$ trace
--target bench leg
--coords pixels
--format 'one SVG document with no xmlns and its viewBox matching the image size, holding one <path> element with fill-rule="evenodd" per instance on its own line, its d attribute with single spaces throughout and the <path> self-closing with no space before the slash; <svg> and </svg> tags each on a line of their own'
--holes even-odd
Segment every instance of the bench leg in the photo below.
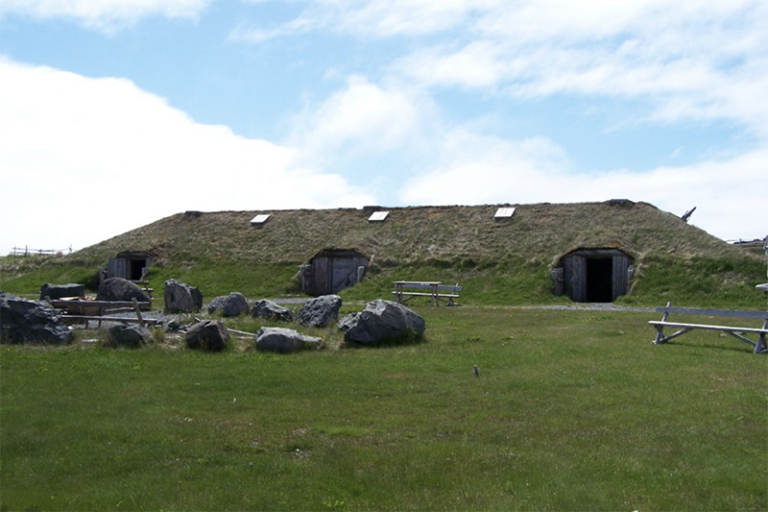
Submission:
<svg viewBox="0 0 768 512">
<path fill-rule="evenodd" d="M 663 326 L 656 325 L 657 335 L 653 343 L 655 344 L 659 344 L 663 343 L 667 341 L 663 335 Z M 669 314 L 669 310 L 672 306 L 672 302 L 670 300 L 666 305 L 664 313 L 661 320 L 662 322 L 666 322 L 668 318 Z"/>
<path fill-rule="evenodd" d="M 766 345 L 766 335 L 761 333 L 758 337 L 758 341 L 755 346 L 754 353 L 757 354 L 764 353 L 768 353 L 768 348 Z"/>
</svg>

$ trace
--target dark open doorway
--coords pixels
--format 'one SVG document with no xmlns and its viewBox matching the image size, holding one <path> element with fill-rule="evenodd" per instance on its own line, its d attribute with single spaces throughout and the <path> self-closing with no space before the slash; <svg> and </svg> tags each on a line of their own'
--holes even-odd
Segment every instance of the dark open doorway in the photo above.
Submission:
<svg viewBox="0 0 768 512">
<path fill-rule="evenodd" d="M 144 270 L 147 265 L 147 259 L 131 259 L 130 262 L 130 280 L 137 281 L 141 280 L 143 276 Z"/>
<path fill-rule="evenodd" d="M 629 291 L 633 271 L 633 257 L 619 249 L 607 248 L 587 248 L 574 250 L 562 257 L 557 268 L 552 273 L 555 295 L 567 294 L 574 302 L 612 302 Z"/>
<path fill-rule="evenodd" d="M 586 296 L 587 302 L 612 302 L 612 286 L 613 282 L 612 278 L 613 262 L 612 258 L 588 258 L 586 261 L 586 279 L 587 283 Z"/>
</svg>

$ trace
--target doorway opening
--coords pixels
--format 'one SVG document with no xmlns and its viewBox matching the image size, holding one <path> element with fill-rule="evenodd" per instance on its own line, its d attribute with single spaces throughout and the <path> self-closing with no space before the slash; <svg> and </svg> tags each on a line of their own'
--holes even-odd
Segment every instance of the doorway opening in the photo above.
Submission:
<svg viewBox="0 0 768 512">
<path fill-rule="evenodd" d="M 586 279 L 587 283 L 586 296 L 587 302 L 612 302 L 613 282 L 612 276 L 613 270 L 613 261 L 609 258 L 588 258 L 586 261 Z"/>
</svg>

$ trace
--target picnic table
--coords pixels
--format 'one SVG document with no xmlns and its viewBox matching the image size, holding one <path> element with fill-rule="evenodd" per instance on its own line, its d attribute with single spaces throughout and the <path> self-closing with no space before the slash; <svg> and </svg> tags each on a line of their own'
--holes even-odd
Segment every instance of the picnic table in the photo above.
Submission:
<svg viewBox="0 0 768 512">
<path fill-rule="evenodd" d="M 454 285 L 444 285 L 438 281 L 394 281 L 395 290 L 392 292 L 396 297 L 398 303 L 404 303 L 411 298 L 416 297 L 429 297 L 431 307 L 437 307 L 441 298 L 448 300 L 447 304 L 452 305 L 454 299 L 458 299 L 461 288 L 458 284 Z M 424 290 L 422 291 L 410 291 L 412 290 Z"/>
<path fill-rule="evenodd" d="M 768 311 L 760 311 L 719 310 L 713 309 L 678 308 L 672 307 L 672 303 L 668 302 L 665 308 L 657 308 L 656 312 L 663 312 L 662 320 L 647 322 L 656 329 L 657 334 L 653 342 L 655 344 L 663 344 L 694 330 L 720 331 L 752 346 L 755 354 L 768 354 L 768 346 L 765 341 L 768 334 Z M 751 319 L 762 321 L 762 327 L 746 327 L 671 321 L 669 317 L 671 313 L 713 317 L 711 316 Z M 664 328 L 675 328 L 679 330 L 671 334 L 664 334 Z M 753 334 L 757 337 L 756 341 L 746 337 Z"/>
<path fill-rule="evenodd" d="M 71 322 L 84 321 L 87 329 L 90 320 L 97 321 L 100 328 L 102 321 L 112 321 L 126 323 L 138 323 L 143 326 L 154 321 L 146 321 L 141 314 L 141 310 L 148 311 L 151 307 L 151 302 L 138 302 L 135 298 L 131 301 L 109 301 L 83 300 L 79 298 L 64 298 L 50 301 L 51 306 L 65 313 L 60 317 L 64 321 Z M 122 312 L 136 312 L 136 318 L 114 317 L 108 315 Z"/>
</svg>

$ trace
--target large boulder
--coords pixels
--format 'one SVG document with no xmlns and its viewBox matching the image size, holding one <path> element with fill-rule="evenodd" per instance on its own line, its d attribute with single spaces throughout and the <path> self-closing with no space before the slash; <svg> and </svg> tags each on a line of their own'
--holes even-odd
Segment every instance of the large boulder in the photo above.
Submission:
<svg viewBox="0 0 768 512">
<path fill-rule="evenodd" d="M 136 325 L 117 324 L 108 329 L 108 335 L 109 339 L 114 345 L 122 347 L 135 348 L 139 347 L 146 340 L 150 337 L 150 333 L 147 328 Z"/>
<path fill-rule="evenodd" d="M 305 327 L 326 327 L 330 321 L 338 318 L 338 313 L 342 304 L 342 299 L 337 295 L 324 295 L 308 301 L 301 308 L 298 318 L 298 322 Z"/>
<path fill-rule="evenodd" d="M 165 311 L 171 313 L 189 313 L 198 311 L 202 308 L 203 302 L 203 297 L 199 289 L 178 281 L 174 279 L 170 279 L 164 283 L 164 291 Z"/>
<path fill-rule="evenodd" d="M 73 342 L 73 335 L 69 328 L 62 323 L 55 313 L 54 309 L 46 304 L 39 302 L 22 299 L 0 292 L 0 342 L 8 344 L 15 343 L 61 344 Z"/>
<path fill-rule="evenodd" d="M 256 333 L 256 346 L 258 351 L 270 351 L 280 353 L 290 353 L 298 351 L 304 348 L 321 348 L 324 344 L 324 340 L 320 338 L 304 335 L 292 329 L 273 327 L 263 327 Z"/>
<path fill-rule="evenodd" d="M 249 307 L 245 297 L 242 293 L 234 292 L 226 296 L 221 296 L 214 298 L 208 306 L 208 312 L 213 313 L 220 310 L 224 317 L 233 317 L 248 312 Z"/>
<path fill-rule="evenodd" d="M 114 277 L 104 280 L 99 286 L 97 297 L 97 301 L 123 301 L 130 302 L 135 298 L 139 302 L 151 302 L 151 297 L 136 284 L 126 279 Z"/>
<path fill-rule="evenodd" d="M 363 344 L 376 344 L 388 342 L 395 342 L 413 340 L 420 340 L 423 336 L 426 326 L 424 319 L 409 308 L 397 303 L 379 299 L 369 303 L 364 311 L 347 315 L 339 322 L 338 326 L 344 333 L 344 341 Z"/>
<path fill-rule="evenodd" d="M 189 348 L 206 350 L 211 351 L 220 351 L 224 349 L 230 337 L 229 333 L 221 321 L 209 321 L 200 322 L 189 328 L 185 335 L 185 339 L 186 343 Z"/>
<path fill-rule="evenodd" d="M 252 316 L 258 318 L 262 318 L 275 321 L 281 321 L 292 322 L 294 318 L 294 314 L 292 310 L 281 306 L 274 302 L 266 299 L 256 301 L 251 311 Z"/>
<path fill-rule="evenodd" d="M 48 298 L 52 300 L 56 300 L 67 297 L 85 297 L 85 286 L 81 284 L 77 284 L 73 283 L 69 284 L 51 284 L 45 283 L 40 290 L 40 300 L 44 300 Z"/>
</svg>

